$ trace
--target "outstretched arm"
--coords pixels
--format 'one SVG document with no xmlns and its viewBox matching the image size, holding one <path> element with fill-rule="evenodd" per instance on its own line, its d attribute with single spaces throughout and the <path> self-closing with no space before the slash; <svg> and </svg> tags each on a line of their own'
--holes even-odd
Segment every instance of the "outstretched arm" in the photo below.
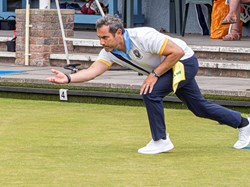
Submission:
<svg viewBox="0 0 250 187">
<path fill-rule="evenodd" d="M 105 64 L 101 62 L 97 61 L 96 61 L 87 69 L 82 70 L 74 74 L 71 74 L 69 75 L 72 83 L 86 82 L 87 81 L 91 80 L 105 72 L 109 67 Z M 54 83 L 60 84 L 64 84 L 68 83 L 68 79 L 66 75 L 63 73 L 54 69 L 50 70 L 55 74 L 55 76 L 47 78 L 48 81 Z"/>
</svg>

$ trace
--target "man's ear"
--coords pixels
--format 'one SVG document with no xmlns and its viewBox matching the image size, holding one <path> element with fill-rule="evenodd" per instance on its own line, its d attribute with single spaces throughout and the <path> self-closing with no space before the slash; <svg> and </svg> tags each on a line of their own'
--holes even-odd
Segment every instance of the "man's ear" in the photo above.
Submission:
<svg viewBox="0 0 250 187">
<path fill-rule="evenodd" d="M 124 34 L 123 33 L 122 29 L 119 28 L 116 32 L 116 34 L 120 35 Z"/>
</svg>

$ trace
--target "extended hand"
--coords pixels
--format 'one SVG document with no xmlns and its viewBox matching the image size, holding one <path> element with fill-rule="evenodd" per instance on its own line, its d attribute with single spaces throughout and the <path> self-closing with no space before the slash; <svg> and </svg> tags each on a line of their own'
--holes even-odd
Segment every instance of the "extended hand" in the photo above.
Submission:
<svg viewBox="0 0 250 187">
<path fill-rule="evenodd" d="M 53 77 L 51 77 L 47 78 L 48 81 L 53 83 L 62 84 L 68 83 L 68 79 L 66 75 L 63 73 L 54 69 L 50 69 L 52 70 L 50 71 L 56 75 Z"/>
<path fill-rule="evenodd" d="M 156 83 L 158 78 L 154 76 L 151 74 L 149 74 L 149 75 L 144 81 L 141 87 L 140 91 L 140 95 L 144 94 L 142 95 L 144 95 L 148 93 L 148 92 L 151 93 L 154 87 L 155 83 Z"/>
</svg>

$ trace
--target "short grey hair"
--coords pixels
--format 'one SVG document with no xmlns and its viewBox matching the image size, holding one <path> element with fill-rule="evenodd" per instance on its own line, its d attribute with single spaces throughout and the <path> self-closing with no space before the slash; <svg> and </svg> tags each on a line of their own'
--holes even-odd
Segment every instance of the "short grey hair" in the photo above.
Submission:
<svg viewBox="0 0 250 187">
<path fill-rule="evenodd" d="M 112 35 L 116 35 L 114 34 L 116 33 L 118 29 L 122 29 L 122 33 L 124 33 L 124 29 L 123 22 L 116 14 L 115 16 L 109 15 L 105 15 L 105 16 L 97 20 L 96 25 L 96 29 L 98 29 L 104 26 L 105 24 L 105 26 L 109 26 L 109 31 Z"/>
</svg>

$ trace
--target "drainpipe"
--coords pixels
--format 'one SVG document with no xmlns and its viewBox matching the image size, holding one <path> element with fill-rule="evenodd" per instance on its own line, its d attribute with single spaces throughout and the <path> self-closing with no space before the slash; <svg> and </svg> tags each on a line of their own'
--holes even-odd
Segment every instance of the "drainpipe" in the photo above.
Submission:
<svg viewBox="0 0 250 187">
<path fill-rule="evenodd" d="M 67 46 L 64 28 L 63 24 L 62 17 L 60 9 L 60 6 L 58 0 L 55 0 L 56 4 L 57 10 L 59 21 L 61 31 L 63 42 L 65 52 L 67 64 L 70 64 L 69 55 Z"/>
<path fill-rule="evenodd" d="M 30 24 L 30 7 L 29 0 L 26 0 L 26 16 L 25 31 L 25 65 L 28 66 L 29 64 L 29 54 L 30 56 L 29 51 L 29 28 L 31 27 Z"/>
</svg>

